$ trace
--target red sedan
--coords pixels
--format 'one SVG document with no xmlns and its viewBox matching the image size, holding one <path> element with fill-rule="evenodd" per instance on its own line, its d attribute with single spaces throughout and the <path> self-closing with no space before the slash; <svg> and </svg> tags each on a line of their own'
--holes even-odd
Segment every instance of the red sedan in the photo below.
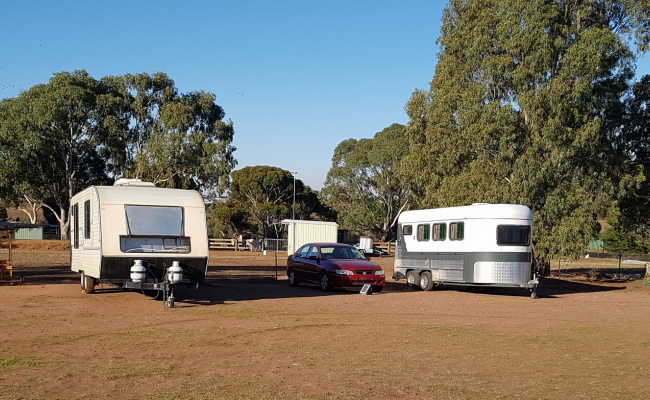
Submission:
<svg viewBox="0 0 650 400">
<path fill-rule="evenodd" d="M 378 265 L 368 260 L 364 254 L 354 247 L 349 245 L 336 243 L 309 243 L 304 245 L 293 254 L 288 257 L 287 264 L 287 274 L 290 286 L 296 286 L 301 282 L 310 282 L 319 284 L 323 291 L 327 291 L 335 287 L 363 286 L 365 284 L 371 284 L 373 292 L 379 292 L 383 290 L 385 279 L 384 270 Z"/>
</svg>

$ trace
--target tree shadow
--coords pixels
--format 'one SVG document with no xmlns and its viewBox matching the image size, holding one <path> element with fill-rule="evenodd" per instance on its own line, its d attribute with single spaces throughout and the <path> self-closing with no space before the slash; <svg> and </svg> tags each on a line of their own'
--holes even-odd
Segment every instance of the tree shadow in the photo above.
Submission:
<svg viewBox="0 0 650 400">
<path fill-rule="evenodd" d="M 597 282 L 586 282 L 547 277 L 542 277 L 536 291 L 539 298 L 557 298 L 558 296 L 582 293 L 599 292 L 618 290 L 622 290 L 626 287 L 620 283 L 627 281 L 617 280 L 601 280 Z M 530 289 L 514 287 L 475 286 L 471 285 L 456 285 L 449 284 L 435 286 L 433 291 L 452 291 L 491 295 L 498 296 L 528 297 L 532 294 Z M 418 291 L 421 289 L 408 287 L 407 283 L 395 282 L 386 282 L 384 291 L 391 292 Z"/>
<path fill-rule="evenodd" d="M 69 266 L 35 266 L 37 267 L 21 268 L 14 268 L 13 274 L 15 278 L 22 278 L 23 284 L 28 285 L 57 284 L 67 284 L 79 282 L 80 284 L 80 277 L 78 273 L 71 271 Z"/>
<path fill-rule="evenodd" d="M 600 280 L 592 282 L 571 280 L 567 279 L 562 279 L 558 277 L 544 277 L 540 279 L 538 290 L 540 297 L 554 298 L 558 296 L 583 293 L 605 292 L 609 291 L 624 290 L 626 281 L 611 279 Z"/>
<path fill-rule="evenodd" d="M 199 283 L 198 287 L 178 285 L 173 289 L 177 307 L 189 307 L 203 305 L 226 304 L 230 302 L 252 301 L 266 299 L 277 299 L 359 294 L 361 287 L 337 288 L 328 292 L 322 292 L 317 284 L 302 283 L 297 287 L 289 287 L 284 268 L 279 268 L 276 275 L 276 267 L 262 266 L 221 266 L 217 272 L 211 268 L 204 282 Z M 577 281 L 575 275 L 563 276 L 542 277 L 536 292 L 540 298 L 554 298 L 572 294 L 621 290 L 625 289 L 625 283 L 629 280 L 608 279 L 595 277 L 596 281 Z M 14 277 L 22 277 L 24 285 L 63 284 L 80 283 L 79 274 L 70 270 L 68 266 L 50 266 L 23 268 L 14 271 Z M 441 285 L 434 288 L 434 291 L 453 291 L 485 294 L 499 296 L 512 296 L 519 297 L 530 296 L 530 290 L 521 288 L 507 288 L 483 286 L 463 286 Z M 418 288 L 411 288 L 404 282 L 387 281 L 382 292 L 377 294 L 409 292 L 418 291 Z M 126 291 L 109 285 L 98 285 L 96 289 L 97 294 Z M 158 298 L 163 299 L 161 294 Z"/>
<path fill-rule="evenodd" d="M 316 286 L 304 285 L 296 287 L 291 287 L 286 279 L 282 280 L 277 280 L 273 277 L 228 276 L 230 277 L 211 277 L 200 283 L 198 288 L 179 286 L 175 288 L 176 301 L 183 304 L 177 304 L 178 308 L 186 304 L 193 305 L 203 305 L 226 304 L 230 302 L 236 302 L 274 299 L 297 298 L 320 297 L 340 293 L 339 291 L 323 292 Z"/>
</svg>

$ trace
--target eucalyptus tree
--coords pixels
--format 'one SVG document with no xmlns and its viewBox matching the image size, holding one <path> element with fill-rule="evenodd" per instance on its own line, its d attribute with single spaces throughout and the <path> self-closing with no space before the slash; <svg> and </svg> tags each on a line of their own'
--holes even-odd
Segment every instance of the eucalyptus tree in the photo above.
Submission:
<svg viewBox="0 0 650 400">
<path fill-rule="evenodd" d="M 629 44 L 632 37 L 641 51 L 648 50 L 650 3 L 628 0 L 529 1 L 503 0 L 462 1 L 451 0 L 444 12 L 439 43 L 441 50 L 429 91 L 416 91 L 407 105 L 411 151 L 404 159 L 400 173 L 414 193 L 420 207 L 450 206 L 478 202 L 524 203 L 534 210 L 538 256 L 544 260 L 552 256 L 572 257 L 580 254 L 597 229 L 596 215 L 606 213 L 625 183 L 641 178 L 635 170 L 627 170 L 609 136 L 610 121 L 621 108 L 621 99 L 628 87 L 627 81 L 633 77 L 634 53 Z"/>
<path fill-rule="evenodd" d="M 98 99 L 106 94 L 101 85 L 84 71 L 76 71 L 72 73 L 63 72 L 54 75 L 47 84 L 36 85 L 16 98 L 3 100 L 0 104 L 0 172 L 0 191 L 3 197 L 16 202 L 25 196 L 51 210 L 61 225 L 62 237 L 66 238 L 68 219 L 67 213 L 70 197 L 79 189 L 89 184 L 104 181 L 106 177 L 103 158 L 99 157 L 99 149 L 105 138 L 110 133 L 103 124 L 104 115 L 98 112 Z"/>
<path fill-rule="evenodd" d="M 224 234 L 229 234 L 235 231 L 251 230 L 264 237 L 282 238 L 287 228 L 280 222 L 284 219 L 292 219 L 295 211 L 295 219 L 323 220 L 332 220 L 336 217 L 328 208 L 322 205 L 318 199 L 318 194 L 314 192 L 299 179 L 295 179 L 291 172 L 272 166 L 248 166 L 232 172 L 232 179 L 228 201 L 216 205 L 211 216 L 217 229 Z"/>
<path fill-rule="evenodd" d="M 89 185 L 109 182 L 118 177 L 135 177 L 155 182 L 158 186 L 196 189 L 206 193 L 223 193 L 228 186 L 230 173 L 236 164 L 232 142 L 234 131 L 232 121 L 223 122 L 224 110 L 215 103 L 215 95 L 201 91 L 180 94 L 174 87 L 172 81 L 165 73 L 129 75 L 96 80 L 83 71 L 56 73 L 47 84 L 36 85 L 16 98 L 3 100 L 0 104 L 0 197 L 16 203 L 26 197 L 53 212 L 61 225 L 62 238 L 67 237 L 69 199 L 78 191 Z"/>
<path fill-rule="evenodd" d="M 339 224 L 344 228 L 371 231 L 384 239 L 388 236 L 392 224 L 398 213 L 406 204 L 409 198 L 409 191 L 402 183 L 397 173 L 402 157 L 408 153 L 409 142 L 404 125 L 394 124 L 377 133 L 372 139 L 349 139 L 342 142 L 336 147 L 332 160 L 332 164 L 320 195 L 325 204 L 337 212 Z"/>
<path fill-rule="evenodd" d="M 197 189 L 212 193 L 223 193 L 228 186 L 230 173 L 236 164 L 233 154 L 236 149 L 232 144 L 234 129 L 232 121 L 224 121 L 225 111 L 215 103 L 215 94 L 201 91 L 180 94 L 174 86 L 174 81 L 163 72 L 153 74 L 142 74 L 107 77 L 102 80 L 121 101 L 116 103 L 121 113 L 116 123 L 121 123 L 123 135 L 107 148 L 114 163 L 111 168 L 114 174 L 126 177 L 140 178 L 164 187 Z"/>
<path fill-rule="evenodd" d="M 625 110 L 623 120 L 615 138 L 616 142 L 629 158 L 632 165 L 643 169 L 644 173 L 648 174 L 650 170 L 650 75 L 646 75 L 633 85 L 631 95 L 625 100 Z M 636 182 L 636 187 L 632 190 L 628 191 L 626 196 L 620 200 L 621 214 L 619 218 L 621 229 L 625 228 L 650 237 L 650 216 L 647 211 L 650 206 L 650 180 L 646 180 Z"/>
</svg>

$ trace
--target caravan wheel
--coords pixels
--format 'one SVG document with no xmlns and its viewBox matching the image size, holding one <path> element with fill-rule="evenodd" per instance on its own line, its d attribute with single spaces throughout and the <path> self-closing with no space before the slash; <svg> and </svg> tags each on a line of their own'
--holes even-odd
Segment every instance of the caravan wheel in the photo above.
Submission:
<svg viewBox="0 0 650 400">
<path fill-rule="evenodd" d="M 95 279 L 91 277 L 84 274 L 84 281 L 83 286 L 86 294 L 92 294 L 94 293 Z"/>
<path fill-rule="evenodd" d="M 406 282 L 408 287 L 410 287 L 414 288 L 419 286 L 420 284 L 420 275 L 414 271 L 413 270 L 409 270 L 406 274 Z"/>
<path fill-rule="evenodd" d="M 430 271 L 425 271 L 421 273 L 420 278 L 420 288 L 424 291 L 429 291 L 433 289 L 434 283 L 432 279 L 432 276 Z"/>
</svg>

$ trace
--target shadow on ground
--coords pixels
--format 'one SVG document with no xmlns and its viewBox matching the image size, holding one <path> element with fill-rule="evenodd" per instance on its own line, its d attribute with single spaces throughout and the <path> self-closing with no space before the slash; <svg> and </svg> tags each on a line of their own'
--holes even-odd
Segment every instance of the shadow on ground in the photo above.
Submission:
<svg viewBox="0 0 650 400">
<path fill-rule="evenodd" d="M 360 288 L 347 288 L 324 292 L 319 289 L 318 285 L 302 283 L 299 287 L 289 287 L 283 268 L 278 270 L 276 279 L 275 267 L 246 267 L 220 267 L 216 270 L 211 267 L 205 281 L 200 284 L 198 288 L 176 285 L 175 294 L 177 301 L 189 305 L 201 305 L 220 304 L 236 301 L 251 301 L 265 299 L 316 297 L 339 295 L 355 295 L 359 293 Z M 559 296 L 582 293 L 624 290 L 627 280 L 601 279 L 592 282 L 571 280 L 577 278 L 574 276 L 541 277 L 537 293 L 542 298 L 555 298 Z M 18 269 L 14 271 L 14 276 L 23 278 L 25 285 L 62 284 L 79 283 L 79 275 L 65 266 Z M 442 285 L 434 288 L 432 294 L 438 291 L 453 291 L 502 296 L 512 296 L 523 297 L 530 296 L 530 290 L 518 288 L 472 287 Z M 383 292 L 377 294 L 408 292 L 416 292 L 420 289 L 408 287 L 404 281 L 397 282 L 387 281 Z M 104 285 L 97 287 L 97 293 L 120 291 L 109 286 Z"/>
</svg>

